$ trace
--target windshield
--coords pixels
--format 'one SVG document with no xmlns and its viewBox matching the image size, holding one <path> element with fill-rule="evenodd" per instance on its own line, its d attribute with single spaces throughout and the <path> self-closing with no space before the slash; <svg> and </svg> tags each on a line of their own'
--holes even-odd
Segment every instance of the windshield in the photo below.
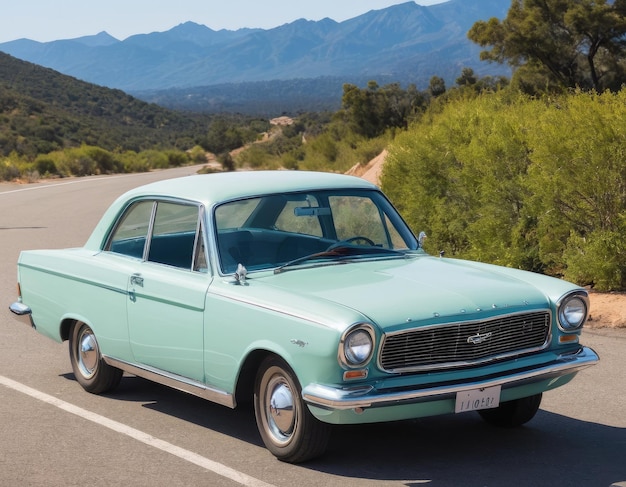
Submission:
<svg viewBox="0 0 626 487">
<path fill-rule="evenodd" d="M 217 207 L 214 213 L 221 272 L 233 273 L 240 263 L 249 270 L 255 270 L 275 268 L 302 259 L 306 260 L 333 249 L 344 246 L 351 247 L 350 256 L 369 258 L 381 253 L 389 254 L 389 250 L 414 250 L 419 247 L 416 239 L 391 204 L 378 190 L 333 190 L 264 196 L 226 203 Z"/>
</svg>

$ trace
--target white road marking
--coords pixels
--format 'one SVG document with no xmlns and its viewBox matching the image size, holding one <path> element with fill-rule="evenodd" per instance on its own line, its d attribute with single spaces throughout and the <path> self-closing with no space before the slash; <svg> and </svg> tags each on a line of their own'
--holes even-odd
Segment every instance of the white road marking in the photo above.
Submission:
<svg viewBox="0 0 626 487">
<path fill-rule="evenodd" d="M 44 184 L 44 183 L 37 185 L 30 185 L 18 189 L 5 191 L 0 191 L 0 195 L 9 194 L 20 192 L 39 190 L 47 189 L 62 186 L 76 184 L 80 184 L 95 181 L 101 181 L 107 179 L 111 179 L 122 178 L 128 176 L 136 175 L 138 173 L 131 173 L 133 174 L 116 175 L 112 176 L 90 177 L 85 177 L 78 179 L 73 179 L 69 181 L 61 182 L 51 182 Z"/>
<path fill-rule="evenodd" d="M 219 463 L 201 456 L 195 453 L 154 437 L 139 430 L 79 407 L 0 375 L 0 384 L 19 392 L 92 422 L 105 427 L 177 457 L 247 487 L 275 487 L 269 484 Z"/>
</svg>

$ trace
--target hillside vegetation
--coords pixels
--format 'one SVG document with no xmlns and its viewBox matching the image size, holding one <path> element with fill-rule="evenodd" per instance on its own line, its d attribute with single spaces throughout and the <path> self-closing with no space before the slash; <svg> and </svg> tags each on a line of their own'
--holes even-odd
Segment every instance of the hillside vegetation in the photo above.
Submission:
<svg viewBox="0 0 626 487">
<path fill-rule="evenodd" d="M 212 116 L 174 111 L 141 101 L 122 92 L 90 84 L 45 68 L 0 53 L 0 180 L 49 176 L 67 176 L 140 171 L 206 161 L 205 151 L 223 151 L 233 149 L 254 139 L 270 125 L 251 118 L 234 115 L 224 116 Z"/>
<path fill-rule="evenodd" d="M 68 146 L 84 144 L 95 145 L 107 150 L 138 150 L 184 147 L 208 126 L 208 118 L 189 116 L 140 101 L 118 90 L 113 90 L 80 81 L 45 68 L 22 61 L 0 52 L 0 154 L 6 156 L 12 152 L 31 157 Z"/>
</svg>

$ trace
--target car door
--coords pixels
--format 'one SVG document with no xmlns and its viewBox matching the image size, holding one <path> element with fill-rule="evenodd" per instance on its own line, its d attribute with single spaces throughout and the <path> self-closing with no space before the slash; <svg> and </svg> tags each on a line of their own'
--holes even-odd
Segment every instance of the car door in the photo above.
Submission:
<svg viewBox="0 0 626 487">
<path fill-rule="evenodd" d="M 203 351 L 204 343 L 204 313 L 206 294 L 211 279 L 207 271 L 200 206 L 168 201 L 143 202 L 135 205 L 136 221 L 129 215 L 130 226 L 139 236 L 137 246 L 141 247 L 141 235 L 145 235 L 142 251 L 142 259 L 138 259 L 128 277 L 128 296 L 127 311 L 130 345 L 135 361 L 141 364 L 200 382 L 204 381 Z"/>
</svg>

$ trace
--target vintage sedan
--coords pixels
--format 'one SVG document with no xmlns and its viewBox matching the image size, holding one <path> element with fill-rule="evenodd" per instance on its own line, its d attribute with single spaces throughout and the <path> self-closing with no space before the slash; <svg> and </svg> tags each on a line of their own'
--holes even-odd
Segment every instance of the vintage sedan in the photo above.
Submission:
<svg viewBox="0 0 626 487">
<path fill-rule="evenodd" d="M 376 186 L 356 177 L 315 172 L 269 171 L 198 175 L 150 184 L 126 193 L 113 203 L 82 248 L 22 251 L 18 263 L 19 299 L 9 306 L 18 319 L 58 342 L 69 340 L 69 356 L 76 380 L 86 390 L 97 395 L 114 389 L 125 372 L 182 390 L 231 408 L 252 400 L 259 432 L 267 448 L 280 460 L 299 463 L 324 453 L 332 425 L 383 422 L 476 410 L 487 422 L 501 426 L 518 426 L 530 420 L 539 409 L 542 393 L 568 383 L 580 370 L 597 362 L 599 356 L 578 341 L 590 308 L 586 290 L 558 279 L 513 269 L 428 255 L 391 203 Z"/>
</svg>

